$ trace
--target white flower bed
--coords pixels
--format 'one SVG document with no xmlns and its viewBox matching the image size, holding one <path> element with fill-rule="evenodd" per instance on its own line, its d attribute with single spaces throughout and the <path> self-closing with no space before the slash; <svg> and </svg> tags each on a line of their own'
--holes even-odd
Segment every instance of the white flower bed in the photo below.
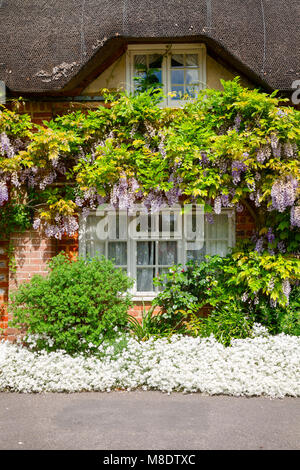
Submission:
<svg viewBox="0 0 300 470">
<path fill-rule="evenodd" d="M 4 342 L 0 343 L 0 391 L 31 392 L 68 392 L 91 391 L 110 391 L 116 388 L 130 390 L 139 387 L 145 390 L 154 389 L 166 392 L 177 391 L 240 396 L 266 395 L 271 397 L 300 396 L 300 337 L 290 336 L 283 334 L 272 336 L 266 335 L 264 329 L 256 328 L 256 337 L 240 340 L 234 340 L 231 347 L 225 348 L 212 337 L 206 338 L 194 338 L 186 336 L 173 336 L 170 341 L 166 339 L 152 340 L 140 343 L 134 339 L 129 339 L 127 347 L 116 354 L 113 347 L 106 349 L 104 358 L 78 356 L 71 357 L 62 351 L 50 353 L 43 352 L 35 353 L 20 346 Z"/>
</svg>

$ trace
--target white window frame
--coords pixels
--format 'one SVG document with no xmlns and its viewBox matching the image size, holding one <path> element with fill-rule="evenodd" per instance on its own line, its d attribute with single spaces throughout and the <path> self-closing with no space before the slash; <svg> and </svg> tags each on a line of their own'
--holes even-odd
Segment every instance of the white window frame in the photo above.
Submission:
<svg viewBox="0 0 300 470">
<path fill-rule="evenodd" d="M 184 104 L 184 100 L 176 100 L 167 95 L 171 92 L 171 54 L 177 53 L 188 54 L 197 54 L 199 61 L 199 90 L 206 88 L 206 48 L 205 44 L 200 43 L 198 44 L 146 44 L 129 45 L 126 54 L 126 87 L 127 91 L 132 92 L 134 91 L 134 78 L 136 74 L 134 67 L 134 55 L 139 54 L 163 54 L 162 71 L 162 75 L 163 91 L 166 98 L 161 104 L 162 107 L 180 107 Z"/>
<path fill-rule="evenodd" d="M 160 241 L 177 241 L 177 264 L 181 264 L 185 266 L 187 262 L 187 245 L 189 242 L 188 238 L 184 238 L 184 232 L 182 229 L 182 237 L 174 236 L 174 238 L 166 237 L 162 236 L 158 237 L 154 236 L 148 237 L 135 237 L 121 238 L 115 241 L 127 241 L 127 274 L 134 279 L 134 285 L 131 291 L 134 301 L 152 301 L 156 296 L 158 292 L 151 291 L 141 292 L 136 290 L 137 258 L 137 241 L 153 241 L 157 244 Z M 227 215 L 228 219 L 228 248 L 232 248 L 235 244 L 235 212 L 231 209 L 223 209 L 220 215 Z M 86 225 L 87 219 L 80 217 L 79 220 L 79 255 L 85 257 L 87 254 L 87 234 Z M 105 240 L 105 255 L 107 258 L 108 248 L 108 242 L 112 240 Z M 90 216 L 96 214 L 95 210 L 95 213 L 91 212 Z M 158 252 L 156 248 L 156 257 Z"/>
</svg>

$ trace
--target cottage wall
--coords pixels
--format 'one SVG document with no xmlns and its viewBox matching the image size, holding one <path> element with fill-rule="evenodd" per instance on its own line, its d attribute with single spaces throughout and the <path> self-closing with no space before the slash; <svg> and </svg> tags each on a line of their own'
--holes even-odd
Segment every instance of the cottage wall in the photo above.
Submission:
<svg viewBox="0 0 300 470">
<path fill-rule="evenodd" d="M 126 89 L 126 53 L 125 53 L 102 73 L 83 90 L 82 95 L 96 96 L 100 94 L 102 89 L 116 90 L 121 88 Z M 212 88 L 221 90 L 223 88 L 219 79 L 231 80 L 239 74 L 233 70 L 230 70 L 222 64 L 207 54 L 206 59 L 206 64 L 207 88 Z M 241 83 L 246 86 L 251 87 L 252 85 L 246 78 L 242 78 Z"/>
<path fill-rule="evenodd" d="M 13 329 L 8 327 L 9 318 L 5 306 L 8 300 L 9 293 L 22 282 L 29 281 L 34 273 L 44 275 L 47 271 L 47 263 L 51 257 L 62 251 L 66 252 L 69 256 L 76 256 L 78 252 L 78 236 L 71 238 L 64 238 L 60 241 L 47 239 L 37 232 L 32 230 L 21 233 L 15 233 L 11 235 L 10 240 L 0 240 L 0 327 L 3 331 L 2 336 L 10 340 L 14 340 L 17 332 Z M 63 114 L 82 106 L 82 104 L 48 100 L 44 96 L 44 101 L 26 101 L 19 111 L 30 114 L 34 123 L 42 125 L 44 121 L 51 120 L 56 114 Z M 115 89 L 125 86 L 125 66 L 126 62 L 124 54 L 85 89 L 81 95 L 99 96 L 99 92 L 102 88 Z M 231 80 L 236 74 L 207 54 L 207 87 L 221 89 L 220 79 Z M 245 208 L 242 213 L 237 214 L 236 221 L 236 239 L 250 237 L 255 227 L 253 220 Z M 129 312 L 139 318 L 141 318 L 143 307 L 142 303 L 137 303 Z M 92 103 L 84 106 L 96 106 L 100 103 Z M 151 305 L 147 304 L 146 309 Z M 250 84 L 245 82 L 246 86 Z"/>
</svg>

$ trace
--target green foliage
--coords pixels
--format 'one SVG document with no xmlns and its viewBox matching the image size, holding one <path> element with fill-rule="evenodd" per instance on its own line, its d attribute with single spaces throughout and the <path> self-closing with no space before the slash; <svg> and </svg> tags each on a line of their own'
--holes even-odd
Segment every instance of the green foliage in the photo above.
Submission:
<svg viewBox="0 0 300 470">
<path fill-rule="evenodd" d="M 297 251 L 299 244 L 298 230 L 290 225 L 290 207 L 283 214 L 271 208 L 271 190 L 274 182 L 287 178 L 299 178 L 299 168 L 300 112 L 290 107 L 280 107 L 281 101 L 276 96 L 244 88 L 236 80 L 223 82 L 224 91 L 210 89 L 201 91 L 196 99 L 186 103 L 184 107 L 179 109 L 161 108 L 162 92 L 149 87 L 149 82 L 143 85 L 143 91 L 138 94 L 107 95 L 106 105 L 94 110 L 73 112 L 57 118 L 34 131 L 29 117 L 3 108 L 0 112 L 0 133 L 8 136 L 15 153 L 12 157 L 0 150 L 0 175 L 7 181 L 14 175 L 21 180 L 25 172 L 33 169 L 36 173 L 35 199 L 28 198 L 28 184 L 22 183 L 18 190 L 19 204 L 24 204 L 31 211 L 36 210 L 42 222 L 55 224 L 57 216 L 70 216 L 79 214 L 81 208 L 75 204 L 76 197 L 91 190 L 108 199 L 114 186 L 123 178 L 135 178 L 138 184 L 137 194 L 141 200 L 151 193 L 163 196 L 175 186 L 179 189 L 185 202 L 204 204 L 207 210 L 212 210 L 212 201 L 217 197 L 230 195 L 232 205 L 247 203 L 255 217 L 258 230 L 266 230 L 271 226 L 276 234 L 276 243 L 284 240 L 288 253 Z M 57 162 L 65 167 L 64 175 L 65 185 L 54 182 L 40 185 L 40 181 L 52 174 Z M 12 232 L 16 226 L 23 223 L 17 215 L 4 223 Z M 237 165 L 246 165 L 238 181 L 233 181 L 232 172 Z M 257 157 L 261 150 L 269 152 L 263 161 Z M 16 205 L 13 200 L 0 207 L 1 213 L 7 205 Z M 5 218 L 1 217 L 0 229 Z M 295 199 L 299 200 L 299 188 Z M 67 192 L 68 184 L 72 189 Z"/>
<path fill-rule="evenodd" d="M 245 294 L 252 302 L 260 296 L 264 296 L 274 302 L 273 304 L 277 303 L 281 306 L 287 305 L 288 299 L 284 292 L 284 288 L 283 284 L 286 279 L 293 283 L 300 278 L 300 260 L 295 258 L 281 255 L 272 255 L 265 253 L 261 255 L 256 252 L 243 253 L 237 252 L 232 255 L 228 262 L 224 261 L 223 270 L 226 276 L 226 287 L 231 288 L 241 296 Z"/>
<path fill-rule="evenodd" d="M 181 317 L 178 323 L 174 322 L 174 316 L 171 322 L 166 321 L 165 315 L 162 312 L 154 313 L 154 307 L 147 310 L 144 307 L 141 321 L 138 321 L 134 316 L 130 315 L 128 316 L 130 324 L 130 329 L 132 333 L 136 336 L 139 341 L 145 341 L 153 337 L 163 337 L 170 336 L 175 333 L 182 333 L 186 330 L 183 319 Z"/>
<path fill-rule="evenodd" d="M 288 306 L 285 308 L 278 308 L 277 317 L 279 320 L 279 326 L 278 330 L 287 334 L 292 335 L 300 336 L 300 285 L 299 283 L 292 289 L 291 293 Z"/>
<path fill-rule="evenodd" d="M 159 285 L 164 286 L 164 290 L 158 294 L 153 303 L 161 307 L 168 322 L 177 321 L 186 317 L 187 328 L 194 333 L 205 334 L 215 329 L 218 335 L 224 334 L 227 338 L 232 333 L 233 337 L 243 337 L 243 331 L 248 333 L 251 326 L 254 321 L 265 326 L 273 333 L 292 331 L 296 335 L 299 328 L 299 289 L 297 285 L 300 275 L 300 260 L 286 256 L 265 254 L 261 255 L 255 252 L 232 254 L 225 259 L 218 256 L 208 257 L 205 262 L 197 264 L 189 263 L 186 269 L 175 265 L 165 277 L 156 281 Z M 200 317 L 203 306 L 209 306 L 213 309 L 211 314 L 206 320 Z M 287 295 L 290 288 L 291 294 Z M 218 320 L 220 324 L 217 329 Z"/>
<path fill-rule="evenodd" d="M 249 337 L 251 334 L 254 321 L 254 315 L 248 314 L 247 316 L 241 308 L 240 302 L 231 302 L 231 303 L 219 305 L 213 310 L 211 314 L 204 318 L 199 317 L 194 314 L 186 321 L 187 329 L 192 335 L 206 337 L 214 335 L 217 340 L 218 341 L 226 346 L 230 345 L 232 339 L 241 339 Z"/>
<path fill-rule="evenodd" d="M 37 341 L 37 348 L 50 351 L 64 348 L 70 354 L 82 352 L 93 347 L 97 348 L 103 340 L 103 334 L 107 340 L 115 337 L 117 329 L 123 329 L 127 327 L 127 311 L 131 303 L 127 290 L 131 287 L 132 282 L 121 269 L 114 268 L 112 262 L 103 258 L 97 258 L 86 260 L 80 258 L 75 261 L 70 261 L 62 253 L 50 261 L 50 273 L 45 277 L 36 274 L 28 283 L 23 283 L 11 296 L 10 311 L 14 314 L 12 325 L 18 327 L 26 327 L 28 334 L 40 335 Z"/>
<path fill-rule="evenodd" d="M 139 73 L 140 71 L 140 76 L 136 77 L 134 77 L 134 79 L 136 86 L 136 92 L 138 93 L 142 93 L 149 90 L 152 94 L 154 93 L 163 86 L 159 81 L 157 75 L 158 69 L 152 68 L 148 68 L 142 64 L 140 64 L 138 68 Z"/>
<path fill-rule="evenodd" d="M 0 224 L 1 234 L 1 238 L 8 238 L 11 232 L 20 232 L 24 231 L 32 226 L 32 214 L 27 204 L 23 204 L 16 200 L 12 200 L 10 204 L 6 204 L 3 208 L 0 208 L 0 216 L 1 220 Z"/>
</svg>

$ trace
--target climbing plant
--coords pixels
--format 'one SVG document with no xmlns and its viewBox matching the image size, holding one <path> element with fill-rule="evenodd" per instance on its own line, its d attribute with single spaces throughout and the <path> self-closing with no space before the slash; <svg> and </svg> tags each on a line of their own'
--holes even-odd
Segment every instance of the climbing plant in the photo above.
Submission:
<svg viewBox="0 0 300 470">
<path fill-rule="evenodd" d="M 180 201 L 204 204 L 207 220 L 212 223 L 214 214 L 219 214 L 222 208 L 230 207 L 240 211 L 245 205 L 255 219 L 257 230 L 252 241 L 257 252 L 284 253 L 296 252 L 300 242 L 299 169 L 300 112 L 291 107 L 282 106 L 275 93 L 270 95 L 259 91 L 246 89 L 236 80 L 223 82 L 224 91 L 209 89 L 201 91 L 196 100 L 188 100 L 181 109 L 161 108 L 162 90 L 147 90 L 133 96 L 124 92 L 106 96 L 106 104 L 95 110 L 72 112 L 35 126 L 28 115 L 2 107 L 0 111 L 0 234 L 27 228 L 29 224 L 58 239 L 65 233 L 72 235 L 78 228 L 77 215 L 87 216 L 89 212 L 103 202 L 110 202 L 114 207 L 129 208 L 136 202 L 142 202 L 147 209 L 157 210 L 164 205 L 172 205 Z"/>
</svg>

